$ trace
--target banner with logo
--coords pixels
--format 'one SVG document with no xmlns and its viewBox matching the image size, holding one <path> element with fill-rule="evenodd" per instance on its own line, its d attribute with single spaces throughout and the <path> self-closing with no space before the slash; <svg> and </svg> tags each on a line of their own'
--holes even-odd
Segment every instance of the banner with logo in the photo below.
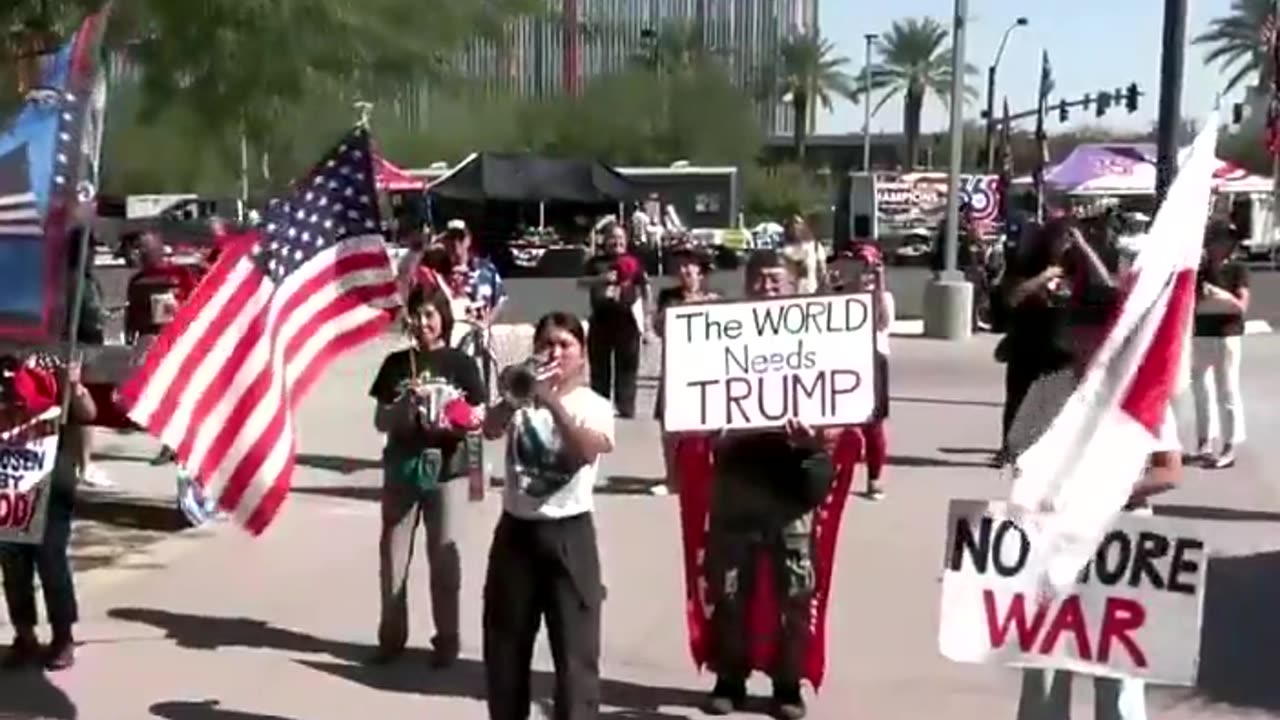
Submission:
<svg viewBox="0 0 1280 720">
<path fill-rule="evenodd" d="M 945 218 L 947 210 L 948 178 L 946 173 L 922 172 L 897 175 L 878 175 L 875 183 L 879 230 L 882 236 L 899 236 L 922 233 L 935 235 Z M 1001 188 L 999 175 L 962 175 L 960 181 L 960 194 L 962 202 L 967 205 L 978 232 L 984 236 L 995 235 L 999 229 Z"/>
<path fill-rule="evenodd" d="M 0 431 L 0 542 L 10 542 L 36 544 L 42 542 L 48 503 L 49 483 L 45 481 L 53 471 L 58 448 L 60 408 L 55 407 L 34 418 L 4 422 L 7 428 Z"/>
</svg>

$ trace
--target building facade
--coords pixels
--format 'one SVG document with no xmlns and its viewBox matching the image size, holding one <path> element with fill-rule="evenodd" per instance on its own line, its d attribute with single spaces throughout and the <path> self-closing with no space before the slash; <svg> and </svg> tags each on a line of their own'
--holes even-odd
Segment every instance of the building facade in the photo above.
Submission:
<svg viewBox="0 0 1280 720">
<path fill-rule="evenodd" d="M 750 90 L 761 86 L 764 69 L 776 61 L 785 39 L 796 34 L 818 32 L 818 0 L 551 0 L 552 6 L 547 16 L 523 18 L 507 27 L 504 38 L 474 42 L 457 60 L 460 72 L 475 80 L 528 97 L 550 97 L 576 93 L 594 78 L 623 70 L 644 49 L 651 34 L 674 23 L 687 23 L 701 38 L 703 46 L 723 60 L 736 84 Z M 758 122 L 767 135 L 792 132 L 792 113 L 783 103 L 757 100 Z"/>
</svg>

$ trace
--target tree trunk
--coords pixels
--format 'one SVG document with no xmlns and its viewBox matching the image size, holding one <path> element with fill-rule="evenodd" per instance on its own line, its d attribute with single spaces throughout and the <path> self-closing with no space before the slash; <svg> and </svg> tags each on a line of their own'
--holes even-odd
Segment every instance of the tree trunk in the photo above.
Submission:
<svg viewBox="0 0 1280 720">
<path fill-rule="evenodd" d="M 921 118 L 924 95 L 922 88 L 909 87 L 904 97 L 904 104 L 903 129 L 905 144 L 904 170 L 913 171 L 918 165 L 918 153 Z"/>
<path fill-rule="evenodd" d="M 802 91 L 793 94 L 792 102 L 793 120 L 793 139 L 796 158 L 800 164 L 804 164 L 806 153 L 808 95 Z"/>
</svg>

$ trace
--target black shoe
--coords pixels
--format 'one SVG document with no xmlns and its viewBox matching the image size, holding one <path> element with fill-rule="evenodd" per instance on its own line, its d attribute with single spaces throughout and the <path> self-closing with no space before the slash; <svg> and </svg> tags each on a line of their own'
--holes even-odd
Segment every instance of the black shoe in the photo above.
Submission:
<svg viewBox="0 0 1280 720">
<path fill-rule="evenodd" d="M 75 665 L 75 642 L 70 639 L 55 639 L 48 648 L 43 658 L 43 666 L 50 671 L 59 671 L 69 669 Z"/>
<path fill-rule="evenodd" d="M 460 641 L 455 637 L 439 637 L 433 640 L 430 662 L 432 669 L 445 669 L 455 664 L 460 654 Z"/>
<path fill-rule="evenodd" d="M 38 641 L 30 637 L 16 637 L 11 644 L 9 649 L 0 664 L 0 669 L 9 670 L 14 670 L 38 664 L 41 660 L 41 649 Z"/>
<path fill-rule="evenodd" d="M 800 683 L 789 683 L 775 682 L 772 699 L 771 710 L 771 715 L 779 720 L 801 720 L 806 716 L 807 710 L 801 692 Z"/>
<path fill-rule="evenodd" d="M 724 678 L 718 678 L 716 683 L 702 709 L 705 714 L 716 716 L 725 716 L 742 709 L 746 700 L 746 685 L 744 680 L 731 680 Z"/>
<path fill-rule="evenodd" d="M 369 665 L 380 666 L 391 664 L 398 660 L 405 653 L 405 648 L 401 647 L 396 648 L 390 647 L 379 647 L 366 659 L 365 663 Z"/>
</svg>

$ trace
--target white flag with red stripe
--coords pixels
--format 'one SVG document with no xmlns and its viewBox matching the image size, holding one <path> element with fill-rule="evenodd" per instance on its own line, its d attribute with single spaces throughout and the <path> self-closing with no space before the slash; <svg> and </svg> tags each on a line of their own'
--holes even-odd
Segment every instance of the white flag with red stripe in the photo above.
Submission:
<svg viewBox="0 0 1280 720">
<path fill-rule="evenodd" d="M 138 373 L 120 388 L 119 399 L 129 416 L 172 449 L 206 492 L 254 535 L 269 525 L 290 490 L 297 446 L 294 416 L 302 399 L 332 359 L 383 332 L 400 303 L 394 272 L 380 229 L 370 137 L 364 127 L 353 130 L 290 194 L 269 206 L 260 226 L 244 236 L 227 241 L 224 254 L 148 352 Z"/>
<path fill-rule="evenodd" d="M 1135 259 L 1118 315 L 1089 363 L 1075 391 L 1041 437 L 1016 459 L 1011 501 L 1029 514 L 1028 533 L 1035 535 L 1036 565 L 1059 590 L 1072 585 L 1132 492 L 1158 442 L 1173 399 L 1187 374 L 1189 331 L 1195 300 L 1196 280 L 1216 160 L 1217 120 L 1215 115 L 1199 134 Z"/>
</svg>

